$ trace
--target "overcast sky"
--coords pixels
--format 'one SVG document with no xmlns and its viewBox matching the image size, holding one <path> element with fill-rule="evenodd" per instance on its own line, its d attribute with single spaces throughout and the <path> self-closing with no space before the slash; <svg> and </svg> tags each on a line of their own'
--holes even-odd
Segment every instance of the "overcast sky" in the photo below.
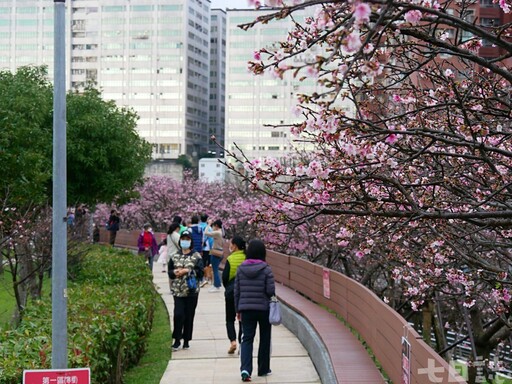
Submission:
<svg viewBox="0 0 512 384">
<path fill-rule="evenodd" d="M 230 9 L 238 8 L 247 9 L 248 7 L 248 1 L 246 0 L 211 0 L 211 8 L 223 8 L 221 9 L 232 8 Z"/>
</svg>

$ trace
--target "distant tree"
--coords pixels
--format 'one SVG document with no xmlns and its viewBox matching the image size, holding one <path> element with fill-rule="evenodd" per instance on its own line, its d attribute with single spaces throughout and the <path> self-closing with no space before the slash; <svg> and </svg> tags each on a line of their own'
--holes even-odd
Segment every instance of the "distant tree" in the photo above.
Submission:
<svg viewBox="0 0 512 384">
<path fill-rule="evenodd" d="M 182 165 L 185 170 L 193 168 L 192 167 L 192 163 L 188 156 L 183 154 L 179 156 L 176 162 L 178 165 Z"/>
<path fill-rule="evenodd" d="M 137 116 L 133 111 L 116 106 L 114 102 L 103 100 L 99 91 L 89 88 L 82 93 L 70 92 L 67 97 L 67 176 L 68 202 L 74 205 L 79 203 L 94 204 L 98 202 L 109 202 L 128 194 L 142 178 L 145 167 L 151 159 L 151 146 L 136 133 Z M 8 71 L 0 71 L 0 167 L 6 171 L 0 181 L 0 198 L 18 207 L 24 204 L 33 205 L 51 200 L 53 108 L 53 89 L 47 78 L 46 67 L 22 67 L 14 74 Z"/>
<path fill-rule="evenodd" d="M 185 173 L 184 181 L 178 181 L 166 176 L 151 176 L 136 190 L 139 197 L 126 204 L 119 207 L 120 214 L 123 220 L 123 225 L 128 229 L 140 229 L 145 222 L 149 222 L 156 231 L 166 232 L 175 215 L 181 216 L 184 220 L 189 221 L 193 215 L 205 213 L 214 219 L 221 219 L 228 236 L 234 233 L 243 233 L 248 236 L 255 236 L 256 230 L 249 220 L 253 217 L 255 208 L 259 206 L 261 195 L 253 193 L 242 193 L 235 186 L 221 182 L 209 183 L 195 179 L 190 173 Z M 103 222 L 108 215 L 110 207 L 106 205 L 98 205 L 95 215 L 98 222 Z"/>
<path fill-rule="evenodd" d="M 28 204 L 46 202 L 50 192 L 48 188 L 51 179 L 52 163 L 51 153 L 52 135 L 52 87 L 46 78 L 46 72 L 45 68 L 23 67 L 14 74 L 8 71 L 0 71 L 0 168 L 3 172 L 0 181 L 0 202 L 8 200 L 14 205 L 19 207 Z"/>
<path fill-rule="evenodd" d="M 92 205 L 100 202 L 125 201 L 130 198 L 133 187 L 141 181 L 145 167 L 151 160 L 151 145 L 139 136 L 136 129 L 138 117 L 133 111 L 119 107 L 112 101 L 106 101 L 102 99 L 100 92 L 92 88 L 88 88 L 82 93 L 70 93 L 67 98 L 68 143 L 67 147 L 68 169 L 68 201 L 73 204 L 84 203 Z"/>
</svg>

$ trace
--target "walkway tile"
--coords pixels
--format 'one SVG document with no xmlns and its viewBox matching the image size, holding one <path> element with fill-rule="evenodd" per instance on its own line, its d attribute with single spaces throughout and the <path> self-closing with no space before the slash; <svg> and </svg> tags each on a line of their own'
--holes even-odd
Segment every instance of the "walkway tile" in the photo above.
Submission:
<svg viewBox="0 0 512 384">
<path fill-rule="evenodd" d="M 232 355 L 227 354 L 229 343 L 226 333 L 224 315 L 224 292 L 208 293 L 209 285 L 201 289 L 194 325 L 193 339 L 190 343 L 190 349 L 177 351 L 172 353 L 172 358 L 159 384 L 175 384 L 190 383 L 213 384 L 229 384 L 240 383 L 238 350 Z M 321 384 L 320 379 L 307 352 L 295 335 L 282 325 L 272 328 L 272 352 L 271 367 L 273 374 L 267 377 L 257 377 L 257 368 L 256 354 L 254 359 L 254 370 L 253 383 L 312 384 Z M 166 274 L 161 272 L 159 267 L 154 269 L 154 282 L 166 305 L 170 315 L 170 324 L 172 328 L 173 299 L 169 291 L 168 279 Z M 255 355 L 257 352 L 258 338 L 255 340 Z"/>
</svg>

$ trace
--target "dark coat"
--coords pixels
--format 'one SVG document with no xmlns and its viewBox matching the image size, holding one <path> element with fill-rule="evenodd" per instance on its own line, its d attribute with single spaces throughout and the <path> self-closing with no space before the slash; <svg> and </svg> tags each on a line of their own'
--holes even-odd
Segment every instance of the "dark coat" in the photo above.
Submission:
<svg viewBox="0 0 512 384">
<path fill-rule="evenodd" d="M 117 215 L 113 215 L 111 214 L 108 220 L 108 225 L 107 229 L 110 231 L 114 231 L 115 232 L 119 231 L 120 227 L 120 219 Z"/>
<path fill-rule="evenodd" d="M 269 265 L 262 261 L 251 260 L 247 260 L 239 266 L 237 270 L 235 282 L 235 308 L 237 313 L 246 310 L 252 310 L 269 311 L 269 298 L 275 295 L 275 284 L 273 274 Z"/>
</svg>

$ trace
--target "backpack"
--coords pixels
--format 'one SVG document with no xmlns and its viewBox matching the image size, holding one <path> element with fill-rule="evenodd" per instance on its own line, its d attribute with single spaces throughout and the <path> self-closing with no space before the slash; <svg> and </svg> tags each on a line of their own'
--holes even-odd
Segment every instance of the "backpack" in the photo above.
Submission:
<svg viewBox="0 0 512 384">
<path fill-rule="evenodd" d="M 191 236 L 193 243 L 193 250 L 196 252 L 202 253 L 203 245 L 202 247 L 202 242 L 204 237 L 202 228 L 198 225 L 197 225 L 190 227 Z"/>
</svg>

